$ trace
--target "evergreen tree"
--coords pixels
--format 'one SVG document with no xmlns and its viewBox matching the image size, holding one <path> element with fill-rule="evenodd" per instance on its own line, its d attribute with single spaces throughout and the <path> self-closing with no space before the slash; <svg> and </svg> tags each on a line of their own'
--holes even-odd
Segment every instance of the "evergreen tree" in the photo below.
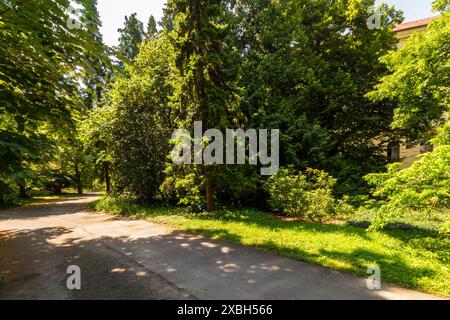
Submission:
<svg viewBox="0 0 450 320">
<path fill-rule="evenodd" d="M 139 46 L 143 40 L 145 36 L 143 23 L 137 18 L 137 14 L 133 13 L 130 17 L 125 16 L 124 28 L 118 30 L 120 34 L 118 51 L 126 60 L 133 61 L 137 55 L 139 51 Z"/>
<path fill-rule="evenodd" d="M 371 30 L 367 27 L 368 9 L 374 4 L 374 0 L 340 1 L 317 0 L 284 1 L 260 0 L 244 0 L 239 2 L 236 10 L 238 25 L 235 32 L 239 35 L 239 47 L 243 56 L 243 71 L 240 84 L 246 88 L 241 107 L 252 127 L 277 128 L 281 130 L 281 161 L 282 165 L 313 166 L 330 171 L 340 178 L 338 188 L 347 185 L 340 193 L 356 191 L 355 183 L 365 185 L 361 177 L 367 173 L 383 169 L 386 161 L 383 144 L 376 143 L 376 139 L 391 140 L 391 125 L 394 104 L 369 101 L 365 96 L 387 70 L 384 64 L 379 62 L 379 58 L 396 47 L 396 38 L 391 28 L 402 20 L 398 12 L 385 5 L 382 10 L 382 28 Z M 308 121 L 300 121 L 303 116 Z"/>
<path fill-rule="evenodd" d="M 157 28 L 157 24 L 155 19 L 153 15 L 151 15 L 148 22 L 147 26 L 147 30 L 146 35 L 147 39 L 149 39 L 154 38 L 154 37 L 157 33 L 158 32 Z"/>
<path fill-rule="evenodd" d="M 177 123 L 180 128 L 193 128 L 194 121 L 202 121 L 204 130 L 213 128 L 223 130 L 231 125 L 237 114 L 236 82 L 238 71 L 238 55 L 233 46 L 234 39 L 230 23 L 231 19 L 230 2 L 223 0 L 214 0 L 210 1 L 202 0 L 170 0 L 168 4 L 169 13 L 173 17 L 174 27 L 170 34 L 176 55 L 175 59 L 180 81 L 176 86 L 176 94 L 174 98 L 177 114 Z M 218 168 L 212 165 L 193 166 L 194 173 L 200 180 L 201 185 L 205 186 L 206 204 L 208 211 L 213 210 L 214 194 L 214 181 L 217 177 Z"/>
</svg>

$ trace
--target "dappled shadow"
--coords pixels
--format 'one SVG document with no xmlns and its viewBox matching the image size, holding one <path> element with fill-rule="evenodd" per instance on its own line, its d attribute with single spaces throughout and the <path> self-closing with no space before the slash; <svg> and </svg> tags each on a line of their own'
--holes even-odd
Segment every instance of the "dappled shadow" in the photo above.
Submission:
<svg viewBox="0 0 450 320">
<path fill-rule="evenodd" d="M 239 223 L 250 226 L 254 226 L 260 228 L 275 230 L 305 231 L 313 233 L 319 232 L 323 233 L 346 234 L 366 240 L 371 239 L 366 230 L 358 227 L 354 227 L 346 225 L 330 224 L 326 224 L 318 222 L 294 221 L 286 221 L 268 213 L 264 213 L 247 209 L 249 210 L 240 210 L 236 212 L 226 211 L 220 211 L 210 214 L 201 214 L 195 215 L 195 218 L 207 221 L 215 221 Z"/>
<path fill-rule="evenodd" d="M 85 195 L 78 197 L 72 197 L 50 200 L 37 200 L 30 204 L 20 207 L 4 210 L 0 210 L 0 221 L 7 220 L 21 219 L 22 220 L 29 220 L 44 217 L 67 214 L 72 214 L 80 212 L 80 208 L 87 209 L 88 204 L 98 198 L 98 195 L 92 194 L 94 195 Z"/>
<path fill-rule="evenodd" d="M 388 282 L 399 283 L 398 279 L 402 279 L 404 283 L 410 283 L 409 287 L 414 287 L 411 285 L 419 286 L 424 279 L 431 278 L 436 276 L 436 271 L 424 266 L 415 266 L 405 261 L 401 257 L 394 255 L 385 255 L 363 248 L 359 248 L 348 252 L 341 252 L 322 249 L 319 255 L 338 261 L 343 261 L 354 271 L 361 270 L 365 270 L 369 267 L 374 265 L 380 268 L 383 279 Z"/>
<path fill-rule="evenodd" d="M 381 299 L 385 297 L 381 292 L 367 290 L 365 278 L 359 278 L 315 265 L 278 256 L 208 238 L 217 238 L 238 244 L 247 244 L 240 234 L 223 229 L 193 228 L 188 232 L 182 232 L 141 221 L 126 221 L 119 219 L 105 221 L 102 217 L 91 225 L 87 223 L 81 227 L 42 227 L 47 221 L 28 221 L 25 229 L 15 229 L 0 233 L 0 271 L 5 279 L 0 284 L 0 299 L 183 299 L 188 298 L 217 299 Z M 432 271 L 407 265 L 395 257 L 379 255 L 368 250 L 343 254 L 329 249 L 314 254 L 277 243 L 262 241 L 254 246 L 277 253 L 283 249 L 283 254 L 299 260 L 318 262 L 320 257 L 336 257 L 351 265 L 362 274 L 366 271 L 365 261 L 381 261 L 381 267 L 398 265 L 398 270 L 417 278 L 434 276 Z M 50 217 L 57 212 L 63 212 L 70 215 L 79 211 L 71 200 L 62 199 L 57 207 L 41 212 L 22 212 L 24 219 L 32 219 L 46 214 Z M 69 265 L 78 265 L 82 272 L 82 291 L 68 291 L 66 284 L 67 277 L 66 270 Z M 329 232 L 341 232 L 339 226 L 322 226 Z M 243 214 L 242 223 L 253 223 Z M 85 220 L 96 215 L 85 214 L 81 219 Z M 283 227 L 288 228 L 289 222 L 280 221 Z M 405 298 L 414 293 L 403 293 Z M 257 226 L 265 226 L 262 220 Z M 390 291 L 388 286 L 383 293 Z M 323 227 L 317 226 L 319 232 Z"/>
<path fill-rule="evenodd" d="M 0 260 L 0 268 L 4 274 L 4 279 L 0 287 L 0 299 L 180 299 L 198 296 L 203 298 L 272 299 L 376 299 L 380 297 L 365 288 L 364 281 L 317 266 L 268 255 L 249 249 L 237 247 L 184 232 L 173 232 L 169 234 L 135 239 L 126 236 L 116 237 L 107 236 L 86 240 L 66 228 L 44 228 L 33 230 L 14 230 L 1 234 L 0 249 L 2 256 Z M 66 270 L 69 265 L 78 265 L 82 270 L 82 291 L 69 291 L 66 286 Z M 183 290 L 171 283 L 166 278 L 174 279 L 177 284 L 188 290 Z M 222 236 L 226 236 L 227 230 L 215 231 Z M 232 235 L 237 241 L 238 235 Z"/>
<path fill-rule="evenodd" d="M 96 299 L 145 300 L 168 299 L 181 299 L 194 298 L 186 292 L 177 288 L 162 277 L 150 271 L 135 261 L 105 246 L 111 239 L 84 240 L 67 228 L 58 227 L 32 230 L 14 230 L 0 233 L 0 270 L 3 279 L 0 283 L 0 299 Z M 76 290 L 72 291 L 67 288 L 67 268 L 71 265 L 76 265 L 81 268 L 82 290 Z M 120 242 L 125 240 L 115 239 Z"/>
</svg>

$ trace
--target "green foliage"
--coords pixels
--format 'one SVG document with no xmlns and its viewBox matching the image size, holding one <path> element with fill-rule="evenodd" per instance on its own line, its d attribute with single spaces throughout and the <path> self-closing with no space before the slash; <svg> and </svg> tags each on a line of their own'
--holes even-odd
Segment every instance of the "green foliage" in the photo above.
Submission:
<svg viewBox="0 0 450 320">
<path fill-rule="evenodd" d="M 70 177 L 66 176 L 62 171 L 58 170 L 47 169 L 46 171 L 41 173 L 39 176 L 40 181 L 36 184 L 43 186 L 45 190 L 51 191 L 52 193 L 57 195 L 61 195 L 64 188 L 70 187 Z"/>
<path fill-rule="evenodd" d="M 379 213 L 377 218 L 374 222 L 372 228 L 380 228 L 384 226 L 393 218 L 400 216 L 406 215 L 412 210 L 422 210 L 431 213 L 434 209 L 446 208 L 450 208 L 450 146 L 446 145 L 437 147 L 434 151 L 425 155 L 410 168 L 399 170 L 400 164 L 389 165 L 387 173 L 367 175 L 366 180 L 375 187 L 373 195 L 385 201 L 386 202 L 377 209 Z"/>
<path fill-rule="evenodd" d="M 111 158 L 114 171 L 115 186 L 118 191 L 128 191 L 150 202 L 159 192 L 159 188 L 164 179 L 164 169 L 167 156 L 170 150 L 169 140 L 174 127 L 172 111 L 168 106 L 173 90 L 171 83 L 172 77 L 171 73 L 173 60 L 171 56 L 170 46 L 166 37 L 162 36 L 149 40 L 142 45 L 134 64 L 126 68 L 128 76 L 118 79 L 109 94 L 112 102 L 112 108 L 99 111 L 99 123 L 96 135 L 100 135 L 98 141 L 103 141 L 107 147 L 104 155 L 105 159 Z M 102 130 L 106 130 L 111 137 L 103 136 Z"/>
<path fill-rule="evenodd" d="M 401 284 L 408 287 L 449 297 L 450 289 L 450 280 L 448 273 L 450 238 L 427 232 L 394 230 L 372 233 L 368 233 L 362 228 L 343 225 L 326 224 L 297 221 L 284 221 L 272 215 L 254 209 L 230 208 L 212 213 L 194 214 L 182 208 L 172 207 L 142 206 L 123 197 L 119 199 L 113 198 L 103 198 L 93 205 L 98 211 L 147 220 L 156 223 L 162 223 L 181 230 L 256 248 L 298 260 L 317 264 L 334 269 L 348 272 L 365 277 L 368 267 L 377 264 L 383 271 L 383 279 L 388 282 Z"/>
<path fill-rule="evenodd" d="M 448 222 L 445 222 L 442 226 L 440 230 L 440 233 L 444 235 L 450 235 L 450 221 L 446 221 Z"/>
<path fill-rule="evenodd" d="M 435 0 L 433 3 L 433 10 L 436 11 L 446 11 L 450 10 L 450 0 Z"/>
<path fill-rule="evenodd" d="M 143 40 L 145 35 L 143 23 L 137 18 L 137 14 L 134 13 L 129 16 L 125 16 L 125 20 L 124 27 L 118 30 L 120 34 L 118 50 L 122 57 L 129 61 L 133 61 L 139 52 L 139 47 Z"/>
<path fill-rule="evenodd" d="M 450 104 L 448 92 L 448 85 L 450 77 L 449 67 L 450 55 L 450 12 L 443 12 L 441 16 L 433 20 L 426 32 L 413 34 L 401 50 L 392 52 L 383 58 L 391 73 L 383 78 L 376 90 L 368 95 L 373 99 L 378 100 L 387 99 L 396 101 L 398 105 L 392 127 L 409 130 L 406 138 L 410 141 L 420 142 L 424 139 L 428 140 L 431 135 L 435 135 L 437 125 L 443 124 L 432 142 L 440 145 L 432 152 L 425 155 L 410 168 L 399 171 L 400 165 L 393 165 L 389 167 L 387 173 L 367 175 L 367 181 L 375 187 L 374 196 L 381 198 L 384 202 L 377 209 L 377 216 L 372 225 L 372 229 L 381 228 L 392 220 L 403 216 L 407 216 L 414 210 L 429 212 L 441 208 L 448 208 L 450 204 L 450 145 L 449 122 L 443 123 Z M 448 5 L 448 1 L 435 1 L 436 9 L 444 10 Z"/>
<path fill-rule="evenodd" d="M 195 121 L 202 121 L 204 128 L 213 128 L 221 130 L 236 126 L 239 115 L 238 107 L 239 91 L 237 85 L 240 57 L 235 45 L 235 35 L 231 30 L 233 1 L 215 0 L 170 0 L 167 7 L 169 13 L 173 19 L 173 27 L 168 34 L 174 50 L 174 58 L 177 76 L 176 80 L 173 84 L 175 94 L 171 98 L 171 106 L 176 113 L 175 121 L 178 127 L 191 130 Z M 168 177 L 175 180 L 179 179 L 181 184 L 185 187 L 187 181 L 193 181 L 192 175 L 195 175 L 194 180 L 204 179 L 200 184 L 204 186 L 207 208 L 212 211 L 214 205 L 215 189 L 214 183 L 218 178 L 217 174 L 221 169 L 217 166 L 206 165 L 198 167 L 193 166 L 188 170 L 171 169 L 167 172 L 186 174 L 181 176 Z M 194 193 L 195 198 L 199 196 L 199 191 Z M 191 202 L 191 198 L 185 201 Z"/>
<path fill-rule="evenodd" d="M 393 128 L 407 129 L 406 138 L 413 142 L 420 142 L 424 139 L 428 140 L 433 133 L 436 125 L 442 123 L 443 115 L 449 111 L 450 100 L 448 92 L 448 84 L 450 80 L 450 12 L 444 12 L 440 17 L 433 20 L 428 27 L 426 32 L 413 34 L 401 50 L 391 52 L 383 58 L 391 73 L 381 79 L 381 83 L 377 86 L 377 90 L 368 94 L 372 99 L 377 100 L 387 99 L 396 101 L 398 105 L 395 111 Z"/>
<path fill-rule="evenodd" d="M 323 171 L 311 169 L 307 169 L 304 173 L 300 172 L 298 173 L 290 169 L 281 169 L 278 174 L 269 178 L 266 185 L 266 189 L 270 197 L 269 203 L 274 210 L 290 217 L 325 220 L 332 217 L 335 212 L 335 200 L 332 195 L 333 188 L 336 182 L 336 180 Z"/>
<path fill-rule="evenodd" d="M 14 190 L 18 187 L 23 197 L 34 181 L 40 182 L 39 172 L 51 162 L 61 137 L 68 138 L 75 133 L 74 116 L 85 108 L 85 100 L 88 95 L 80 85 L 98 64 L 108 65 L 110 51 L 98 41 L 98 14 L 96 10 L 96 2 L 92 0 L 80 0 L 76 1 L 81 9 L 81 21 L 80 28 L 69 29 L 68 24 L 68 9 L 70 2 L 66 0 L 46 0 L 17 1 L 0 2 L 0 37 L 3 43 L 0 50 L 0 154 L 2 159 L 0 167 L 0 179 L 3 186 L 8 185 L 3 190 Z M 0 201 L 5 197 L 0 194 Z"/>
<path fill-rule="evenodd" d="M 366 191 L 362 178 L 365 174 L 383 169 L 386 159 L 381 156 L 384 152 L 375 141 L 381 137 L 386 140 L 391 134 L 390 126 L 392 119 L 393 105 L 371 101 L 364 96 L 377 82 L 380 76 L 386 74 L 386 68 L 378 59 L 396 47 L 396 39 L 391 27 L 402 20 L 400 14 L 392 8 L 384 6 L 382 11 L 384 28 L 380 30 L 367 29 L 368 9 L 375 1 L 311 1 L 307 0 L 295 1 L 246 0 L 238 2 L 236 10 L 237 20 L 236 32 L 240 35 L 238 44 L 243 56 L 241 86 L 245 88 L 241 106 L 250 127 L 276 128 L 281 130 L 281 162 L 284 166 L 295 165 L 298 170 L 313 166 L 333 173 L 338 179 L 339 193 L 349 192 L 353 194 Z M 341 171 L 349 172 L 352 176 L 339 175 Z"/>
<path fill-rule="evenodd" d="M 150 39 L 154 37 L 158 33 L 157 24 L 155 19 L 153 15 L 151 15 L 148 22 L 147 27 L 146 35 L 147 39 Z"/>
<path fill-rule="evenodd" d="M 172 202 L 177 202 L 173 200 L 178 198 L 178 204 L 188 206 L 191 210 L 199 212 L 206 209 L 206 203 L 204 195 L 205 183 L 205 178 L 201 173 L 201 169 L 197 166 L 191 168 L 182 166 L 168 166 L 165 171 L 166 175 L 166 178 L 160 188 L 160 189 L 163 194 L 165 199 L 172 200 Z"/>
</svg>

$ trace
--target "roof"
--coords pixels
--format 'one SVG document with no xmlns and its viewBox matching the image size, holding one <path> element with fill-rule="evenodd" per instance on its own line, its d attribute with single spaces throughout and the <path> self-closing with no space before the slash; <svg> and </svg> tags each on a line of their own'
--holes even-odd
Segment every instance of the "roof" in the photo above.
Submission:
<svg viewBox="0 0 450 320">
<path fill-rule="evenodd" d="M 406 30 L 423 27 L 427 26 L 430 22 L 438 16 L 432 16 L 434 17 L 430 17 L 418 20 L 408 22 L 397 25 L 394 29 L 394 32 L 398 32 L 401 31 Z"/>
</svg>

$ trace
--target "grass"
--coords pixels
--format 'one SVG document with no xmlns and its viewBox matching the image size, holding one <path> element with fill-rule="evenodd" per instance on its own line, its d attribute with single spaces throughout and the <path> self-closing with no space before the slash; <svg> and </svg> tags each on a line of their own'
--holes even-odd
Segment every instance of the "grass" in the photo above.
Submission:
<svg viewBox="0 0 450 320">
<path fill-rule="evenodd" d="M 254 247 L 269 252 L 366 277 L 367 268 L 376 265 L 381 268 L 383 280 L 425 292 L 450 297 L 450 238 L 433 232 L 423 231 L 388 230 L 383 232 L 367 233 L 364 228 L 347 225 L 328 225 L 317 223 L 283 221 L 276 217 L 253 209 L 230 209 L 218 211 L 213 213 L 193 214 L 183 208 L 149 207 L 137 204 L 123 198 L 104 198 L 91 205 L 96 210 L 122 216 L 131 217 L 168 225 L 178 229 L 242 245 Z"/>
<path fill-rule="evenodd" d="M 405 215 L 401 217 L 396 217 L 392 218 L 389 224 L 384 228 L 390 229 L 413 230 L 420 230 L 432 232 L 439 232 L 442 228 L 444 224 L 450 221 L 450 209 L 439 209 L 431 212 L 415 211 L 410 211 Z M 377 214 L 376 210 L 369 208 L 360 207 L 350 219 L 349 222 L 352 225 L 358 226 L 366 228 L 373 222 Z"/>
<path fill-rule="evenodd" d="M 78 197 L 80 196 L 79 194 L 71 193 L 64 193 L 62 194 L 51 194 L 35 195 L 31 197 L 31 201 L 42 200 L 56 200 L 61 199 L 74 197 Z"/>
<path fill-rule="evenodd" d="M 27 198 L 20 198 L 18 197 L 16 198 L 8 204 L 0 207 L 0 210 L 2 210 L 14 208 L 30 204 L 36 201 L 51 200 L 55 200 L 73 197 L 77 197 L 80 195 L 73 193 L 64 193 L 62 194 L 35 194 Z"/>
</svg>

